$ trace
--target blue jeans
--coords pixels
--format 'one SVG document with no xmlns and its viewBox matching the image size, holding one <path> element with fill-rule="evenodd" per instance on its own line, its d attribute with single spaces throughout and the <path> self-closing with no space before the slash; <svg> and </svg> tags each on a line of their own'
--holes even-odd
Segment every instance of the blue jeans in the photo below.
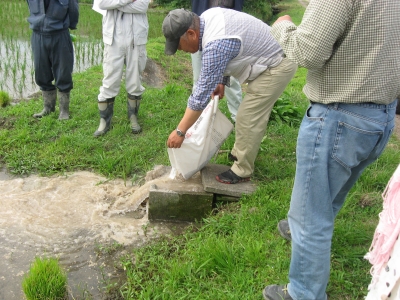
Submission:
<svg viewBox="0 0 400 300">
<path fill-rule="evenodd" d="M 338 103 L 326 105 L 315 103 L 311 104 L 304 117 L 299 131 L 296 150 L 297 159 L 296 172 L 288 219 L 292 237 L 292 252 L 289 276 L 288 292 L 295 300 L 325 300 L 330 268 L 331 243 L 334 226 L 334 219 L 341 208 L 349 191 L 366 167 L 377 159 L 383 151 L 393 131 L 395 122 L 395 112 L 397 100 L 388 105 L 382 105 L 370 103 L 354 104 L 342 104 Z"/>
</svg>

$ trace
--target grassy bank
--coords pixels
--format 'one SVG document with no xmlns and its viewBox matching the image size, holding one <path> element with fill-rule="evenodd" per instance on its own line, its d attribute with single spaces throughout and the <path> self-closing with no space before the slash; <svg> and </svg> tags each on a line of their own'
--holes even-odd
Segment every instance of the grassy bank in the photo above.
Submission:
<svg viewBox="0 0 400 300">
<path fill-rule="evenodd" d="M 214 214 L 204 220 L 204 224 L 177 237 L 168 237 L 132 252 L 123 262 L 126 269 L 127 280 L 121 287 L 121 293 L 125 299 L 261 299 L 262 288 L 267 284 L 286 283 L 290 258 L 290 244 L 281 239 L 276 229 L 277 222 L 285 217 L 288 209 L 295 170 L 295 150 L 298 127 L 272 120 L 269 125 L 258 156 L 253 180 L 259 187 L 253 195 L 241 198 L 240 203 L 219 207 Z M 169 58 L 163 54 L 164 40 L 158 33 L 164 13 L 152 11 L 149 15 L 151 27 L 155 29 L 147 46 L 148 56 L 162 67 L 165 83 L 163 89 L 147 86 L 139 114 L 143 132 L 138 135 L 131 135 L 126 114 L 126 98 L 124 86 L 116 99 L 113 129 L 104 137 L 96 139 L 91 136 L 98 126 L 97 96 L 102 78 L 102 68 L 98 66 L 80 74 L 74 74 L 74 88 L 71 95 L 71 120 L 59 123 L 57 113 L 39 120 L 32 118 L 32 114 L 42 109 L 42 99 L 38 98 L 0 109 L 0 161 L 13 174 L 24 175 L 36 172 L 46 176 L 77 170 L 91 170 L 106 176 L 122 178 L 131 181 L 140 181 L 144 174 L 158 164 L 169 165 L 165 143 L 169 134 L 177 125 L 184 112 L 191 84 L 190 56 L 182 53 Z M 368 250 L 382 205 L 381 194 L 400 160 L 400 141 L 393 136 L 382 157 L 367 169 L 352 191 L 336 222 L 332 248 L 332 268 L 328 294 L 330 299 L 364 299 L 370 278 L 369 263 L 362 257 Z M 283 97 L 304 112 L 308 104 L 301 90 L 305 80 L 306 71 L 301 68 L 288 86 Z M 282 13 L 291 15 L 296 23 L 300 22 L 304 9 L 294 0 L 281 1 Z M 230 150 L 235 142 L 233 133 L 222 146 L 222 150 Z M 216 163 L 229 164 L 225 153 L 217 157 Z M 82 5 L 81 12 L 90 15 L 94 12 Z M 220 108 L 228 114 L 225 101 Z"/>
</svg>

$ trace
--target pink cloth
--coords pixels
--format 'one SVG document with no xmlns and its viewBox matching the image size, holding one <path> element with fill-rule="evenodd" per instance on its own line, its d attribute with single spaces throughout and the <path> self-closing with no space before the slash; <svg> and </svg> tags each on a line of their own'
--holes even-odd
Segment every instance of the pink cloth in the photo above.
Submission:
<svg viewBox="0 0 400 300">
<path fill-rule="evenodd" d="M 377 281 L 381 272 L 382 268 L 388 261 L 396 240 L 399 236 L 400 232 L 400 165 L 399 165 L 391 178 L 382 195 L 383 199 L 383 211 L 379 214 L 380 220 L 378 225 L 375 231 L 373 241 L 368 253 L 364 256 L 372 265 L 371 271 L 372 279 L 371 285 L 374 285 Z"/>
</svg>

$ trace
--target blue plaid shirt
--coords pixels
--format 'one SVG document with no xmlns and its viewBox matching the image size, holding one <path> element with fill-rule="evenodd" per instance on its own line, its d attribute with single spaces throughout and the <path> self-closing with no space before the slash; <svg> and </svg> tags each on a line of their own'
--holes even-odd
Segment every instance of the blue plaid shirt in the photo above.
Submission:
<svg viewBox="0 0 400 300">
<path fill-rule="evenodd" d="M 206 107 L 210 99 L 211 95 L 219 83 L 228 84 L 229 77 L 223 77 L 223 74 L 230 60 L 234 59 L 239 53 L 241 45 L 241 41 L 238 39 L 222 39 L 211 41 L 202 50 L 202 38 L 204 30 L 204 19 L 200 18 L 200 27 L 199 50 L 202 51 L 202 65 L 200 75 L 196 86 L 196 90 L 190 96 L 188 100 L 188 107 L 193 110 L 197 111 L 202 110 Z"/>
</svg>

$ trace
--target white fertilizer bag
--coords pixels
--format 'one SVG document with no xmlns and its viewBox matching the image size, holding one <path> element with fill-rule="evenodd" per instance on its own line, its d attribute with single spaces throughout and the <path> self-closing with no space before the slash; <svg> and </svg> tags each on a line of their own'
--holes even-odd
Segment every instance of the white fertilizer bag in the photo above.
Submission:
<svg viewBox="0 0 400 300">
<path fill-rule="evenodd" d="M 176 173 L 181 174 L 184 179 L 188 179 L 201 169 L 207 165 L 207 164 L 219 149 L 222 144 L 233 130 L 233 125 L 223 113 L 218 108 L 219 97 L 215 96 L 209 103 L 195 123 L 187 130 L 184 140 L 180 148 L 168 148 L 169 157 L 172 168 L 171 176 Z"/>
</svg>

